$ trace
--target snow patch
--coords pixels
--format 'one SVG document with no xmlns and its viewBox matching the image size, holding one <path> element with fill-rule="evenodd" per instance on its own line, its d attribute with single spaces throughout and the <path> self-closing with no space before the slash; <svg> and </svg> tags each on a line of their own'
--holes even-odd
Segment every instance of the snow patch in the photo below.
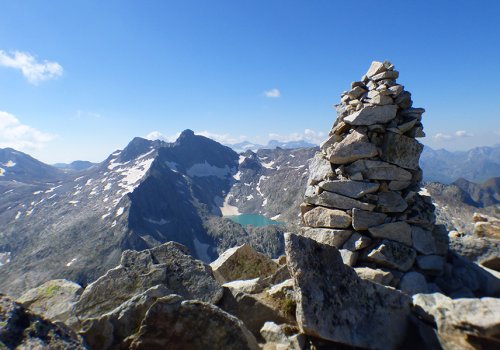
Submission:
<svg viewBox="0 0 500 350">
<path fill-rule="evenodd" d="M 1 252 L 0 255 L 0 267 L 6 265 L 4 264 L 8 264 L 11 260 L 11 252 Z"/>
<path fill-rule="evenodd" d="M 75 205 L 79 203 L 80 202 L 76 200 L 73 200 L 68 202 L 70 204 L 71 204 Z"/>
<path fill-rule="evenodd" d="M 196 254 L 197 255 L 199 259 L 206 263 L 210 263 L 212 259 L 210 257 L 208 254 L 208 250 L 210 246 L 211 245 L 202 243 L 196 238 L 195 237 L 193 241 Z"/>
<path fill-rule="evenodd" d="M 115 217 L 117 217 L 123 214 L 124 212 L 124 207 L 119 207 L 116 212 Z"/>
<path fill-rule="evenodd" d="M 241 177 L 241 171 L 239 171 L 234 175 L 233 174 L 233 178 L 238 181 L 239 181 Z"/>
<path fill-rule="evenodd" d="M 112 185 L 111 183 L 107 183 L 104 188 L 103 190 L 106 191 L 111 189 Z"/>
<path fill-rule="evenodd" d="M 232 194 L 229 194 L 225 197 L 222 208 L 221 206 L 220 209 L 223 216 L 234 215 L 240 215 L 240 213 L 237 207 L 229 204 L 229 200 L 232 198 Z"/>
<path fill-rule="evenodd" d="M 223 179 L 230 175 L 231 169 L 227 165 L 223 168 L 218 167 L 211 165 L 206 161 L 203 163 L 197 163 L 192 166 L 187 170 L 187 174 L 191 177 L 199 177 L 214 176 Z"/>
<path fill-rule="evenodd" d="M 109 213 L 102 215 L 102 217 L 100 218 L 104 219 L 112 214 L 110 213 Z"/>
<path fill-rule="evenodd" d="M 54 192 L 54 190 L 60 187 L 62 187 L 62 185 L 58 185 L 58 186 L 50 188 L 49 190 L 45 191 L 45 193 L 50 193 Z"/>
<path fill-rule="evenodd" d="M 261 206 L 263 207 L 267 205 L 267 203 L 268 199 L 266 198 L 265 198 Z"/>
<path fill-rule="evenodd" d="M 139 184 L 139 182 L 144 176 L 151 166 L 155 158 L 146 159 L 141 161 L 136 161 L 133 167 L 127 168 L 121 168 L 116 171 L 123 177 L 119 185 L 126 190 L 122 196 L 133 191 Z"/>
<path fill-rule="evenodd" d="M 431 196 L 427 189 L 424 187 L 422 187 L 418 193 L 418 194 L 422 196 L 426 196 L 430 197 Z"/>
<path fill-rule="evenodd" d="M 43 192 L 43 191 L 40 190 L 38 191 L 33 192 L 33 195 L 37 195 Z"/>
<path fill-rule="evenodd" d="M 246 157 L 242 155 L 240 155 L 239 158 L 238 163 L 241 164 L 245 161 Z"/>
<path fill-rule="evenodd" d="M 273 169 L 273 167 L 271 166 L 273 166 L 275 162 L 273 161 L 266 163 L 261 163 L 262 166 L 269 169 Z"/>
<path fill-rule="evenodd" d="M 8 161 L 6 162 L 8 163 L 3 164 L 5 167 L 10 168 L 15 166 L 17 164 L 11 160 L 10 160 Z"/>
<path fill-rule="evenodd" d="M 163 219 L 157 220 L 150 218 L 144 218 L 146 221 L 157 225 L 164 225 L 170 222 L 170 220 Z"/>
<path fill-rule="evenodd" d="M 245 197 L 247 198 L 245 199 L 250 200 L 254 198 L 255 197 L 251 194 Z"/>
<path fill-rule="evenodd" d="M 278 214 L 276 215 L 272 217 L 271 216 L 271 220 L 275 220 L 275 221 L 279 219 L 281 214 Z"/>
<path fill-rule="evenodd" d="M 171 170 L 175 172 L 179 172 L 178 168 L 179 164 L 175 162 L 165 161 L 165 163 L 170 169 Z"/>
<path fill-rule="evenodd" d="M 5 169 L 4 169 L 0 167 L 0 176 L 5 176 Z"/>
<path fill-rule="evenodd" d="M 18 220 L 22 213 L 21 211 L 18 211 L 15 217 L 15 220 Z"/>
<path fill-rule="evenodd" d="M 72 260 L 66 264 L 66 267 L 70 267 L 73 263 L 77 261 L 77 258 L 72 258 L 74 259 L 70 259 Z"/>
</svg>

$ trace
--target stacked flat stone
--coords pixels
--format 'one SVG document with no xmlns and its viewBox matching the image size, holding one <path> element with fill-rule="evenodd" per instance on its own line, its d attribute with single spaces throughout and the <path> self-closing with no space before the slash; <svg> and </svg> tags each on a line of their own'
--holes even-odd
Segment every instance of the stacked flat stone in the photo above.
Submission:
<svg viewBox="0 0 500 350">
<path fill-rule="evenodd" d="M 336 106 L 338 116 L 327 140 L 322 143 L 319 151 L 310 163 L 310 177 L 301 210 L 303 224 L 302 235 L 339 248 L 346 264 L 354 267 L 361 276 L 411 292 L 432 289 L 433 276 L 439 275 L 445 266 L 447 251 L 446 235 L 435 228 L 434 208 L 429 197 L 420 194 L 422 175 L 418 160 L 424 146 L 415 139 L 425 136 L 421 121 L 424 108 L 412 108 L 411 94 L 395 81 L 400 74 L 389 61 L 372 63 L 368 71 L 360 81 L 352 82 L 350 91 L 343 92 L 340 104 Z"/>
</svg>

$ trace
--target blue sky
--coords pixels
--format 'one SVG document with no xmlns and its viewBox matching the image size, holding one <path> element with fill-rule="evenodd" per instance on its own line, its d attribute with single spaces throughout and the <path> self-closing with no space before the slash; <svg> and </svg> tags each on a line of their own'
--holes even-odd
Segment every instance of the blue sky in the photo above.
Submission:
<svg viewBox="0 0 500 350">
<path fill-rule="evenodd" d="M 342 91 L 364 74 L 372 60 L 390 59 L 401 73 L 399 80 L 413 95 L 414 106 L 426 108 L 424 127 L 428 136 L 422 142 L 436 148 L 461 149 L 500 143 L 500 94 L 496 86 L 500 78 L 500 1 L 355 1 L 233 1 L 151 1 L 0 1 L 0 147 L 12 146 L 49 163 L 82 159 L 100 161 L 115 149 L 123 148 L 134 136 L 145 136 L 155 131 L 170 139 L 186 127 L 224 142 L 236 142 L 245 139 L 263 143 L 272 138 L 286 140 L 304 137 L 313 141 L 323 140 L 336 117 L 332 105 L 338 102 Z"/>
</svg>

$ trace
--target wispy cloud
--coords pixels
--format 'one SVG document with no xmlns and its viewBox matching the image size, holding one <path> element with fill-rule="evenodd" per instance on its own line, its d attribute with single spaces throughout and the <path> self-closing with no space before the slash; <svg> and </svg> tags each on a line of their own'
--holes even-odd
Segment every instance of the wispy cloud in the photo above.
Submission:
<svg viewBox="0 0 500 350">
<path fill-rule="evenodd" d="M 158 131 L 153 131 L 151 132 L 145 136 L 146 139 L 151 140 L 159 140 L 167 142 L 173 142 L 179 137 L 180 133 L 181 132 L 177 132 L 176 134 L 169 136 L 167 136 Z"/>
<path fill-rule="evenodd" d="M 0 111 L 0 148 L 10 147 L 22 151 L 29 151 L 38 150 L 44 147 L 46 143 L 54 139 L 56 135 L 49 134 L 38 130 L 22 123 L 14 116 L 6 112 Z"/>
<path fill-rule="evenodd" d="M 464 130 L 458 130 L 453 133 L 449 134 L 443 133 L 437 133 L 432 137 L 437 141 L 449 141 L 458 138 L 470 137 L 474 136 L 474 135 Z"/>
<path fill-rule="evenodd" d="M 269 98 L 277 98 L 281 97 L 281 93 L 277 88 L 273 88 L 273 89 L 268 90 L 264 92 L 264 95 Z"/>
<path fill-rule="evenodd" d="M 75 119 L 83 119 L 88 118 L 97 119 L 101 118 L 101 114 L 98 113 L 85 111 L 81 110 L 77 110 L 74 116 Z"/>
<path fill-rule="evenodd" d="M 15 51 L 10 53 L 0 50 L 0 66 L 2 66 L 15 69 L 20 70 L 23 75 L 30 83 L 35 85 L 42 81 L 53 79 L 59 77 L 63 74 L 63 67 L 58 63 L 45 60 L 42 62 L 37 61 L 35 57 L 30 54 L 25 52 Z"/>
<path fill-rule="evenodd" d="M 302 132 L 298 132 L 287 134 L 282 134 L 272 133 L 268 134 L 269 140 L 277 140 L 282 142 L 299 141 L 303 140 L 315 144 L 319 144 L 325 140 L 326 136 L 325 132 L 318 132 L 311 129 L 306 129 Z"/>
<path fill-rule="evenodd" d="M 203 131 L 195 132 L 195 134 L 207 137 L 212 139 L 220 143 L 225 144 L 233 144 L 241 142 L 246 140 L 246 136 L 243 135 L 237 136 L 232 135 L 228 134 L 222 134 L 214 133 L 204 130 L 206 131 Z"/>
</svg>

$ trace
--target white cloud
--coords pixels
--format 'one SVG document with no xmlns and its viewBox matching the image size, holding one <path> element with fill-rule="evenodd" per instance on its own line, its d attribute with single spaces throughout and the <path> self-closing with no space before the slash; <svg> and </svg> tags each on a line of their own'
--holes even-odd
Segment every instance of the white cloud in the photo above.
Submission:
<svg viewBox="0 0 500 350">
<path fill-rule="evenodd" d="M 173 142 L 179 137 L 180 133 L 181 132 L 177 132 L 175 135 L 169 136 L 163 135 L 161 132 L 157 131 L 153 131 L 151 132 L 145 136 L 146 139 L 151 140 L 160 140 L 166 142 Z"/>
<path fill-rule="evenodd" d="M 48 134 L 40 131 L 27 125 L 22 124 L 16 117 L 6 112 L 0 111 L 0 148 L 10 147 L 22 151 L 30 151 L 42 149 L 46 143 L 54 139 L 55 135 Z"/>
<path fill-rule="evenodd" d="M 274 88 L 270 90 L 264 92 L 264 95 L 269 98 L 277 98 L 281 97 L 281 93 L 280 92 L 277 88 Z"/>
<path fill-rule="evenodd" d="M 445 141 L 449 141 L 458 138 L 470 137 L 474 136 L 474 135 L 464 130 L 459 130 L 451 134 L 440 133 L 436 133 L 433 137 L 436 141 L 442 142 Z"/>
<path fill-rule="evenodd" d="M 447 134 L 442 133 L 438 133 L 433 136 L 437 141 L 447 141 L 452 139 L 452 136 Z"/>
<path fill-rule="evenodd" d="M 77 110 L 75 114 L 75 119 L 79 119 L 90 118 L 97 119 L 101 118 L 101 114 L 93 112 L 89 112 L 81 110 Z"/>
<path fill-rule="evenodd" d="M 317 132 L 310 129 L 306 129 L 302 132 L 298 132 L 282 135 L 283 134 L 272 133 L 268 134 L 269 140 L 277 140 L 282 142 L 299 141 L 303 140 L 315 144 L 319 144 L 325 140 L 326 134 L 322 132 Z"/>
<path fill-rule="evenodd" d="M 45 60 L 42 62 L 38 62 L 35 57 L 28 53 L 17 51 L 11 52 L 10 54 L 0 50 L 0 66 L 16 69 L 21 71 L 23 75 L 30 83 L 35 85 L 42 81 L 53 79 L 59 77 L 63 74 L 63 67 L 58 63 Z"/>
<path fill-rule="evenodd" d="M 195 132 L 196 135 L 199 135 L 207 137 L 212 139 L 220 143 L 225 144 L 233 144 L 241 142 L 246 140 L 246 137 L 242 135 L 238 136 L 234 136 L 226 133 L 227 134 L 219 134 L 210 132 L 205 130 L 206 131 L 203 131 Z"/>
</svg>

